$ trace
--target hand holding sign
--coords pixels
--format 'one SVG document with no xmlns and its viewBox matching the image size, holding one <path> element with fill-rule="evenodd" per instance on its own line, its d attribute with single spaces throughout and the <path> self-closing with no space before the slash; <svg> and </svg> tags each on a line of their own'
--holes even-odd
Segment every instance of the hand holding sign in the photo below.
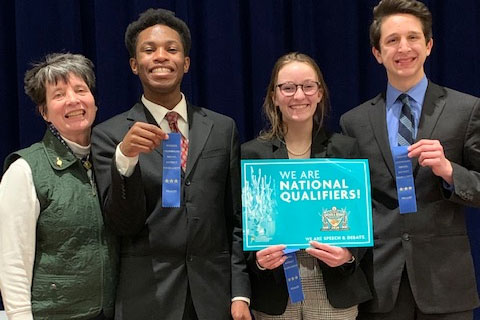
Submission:
<svg viewBox="0 0 480 320">
<path fill-rule="evenodd" d="M 335 246 L 332 246 L 325 244 L 320 243 L 316 241 L 311 241 L 310 244 L 312 247 L 306 249 L 306 252 L 316 258 L 322 261 L 331 267 L 336 267 L 344 264 L 352 260 L 352 254 L 348 249 Z"/>
<path fill-rule="evenodd" d="M 277 268 L 285 262 L 286 258 L 283 251 L 287 247 L 284 245 L 275 245 L 261 250 L 256 253 L 256 257 L 258 265 L 263 268 L 270 270 Z"/>
</svg>

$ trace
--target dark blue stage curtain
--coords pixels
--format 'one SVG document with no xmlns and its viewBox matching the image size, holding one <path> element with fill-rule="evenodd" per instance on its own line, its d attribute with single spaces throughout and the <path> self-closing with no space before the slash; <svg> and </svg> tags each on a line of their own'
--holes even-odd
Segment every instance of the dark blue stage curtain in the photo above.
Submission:
<svg viewBox="0 0 480 320">
<path fill-rule="evenodd" d="M 39 140 L 44 132 L 44 121 L 35 113 L 33 105 L 23 92 L 23 76 L 30 63 L 51 52 L 66 51 L 85 54 L 96 64 L 97 83 L 96 100 L 99 107 L 97 118 L 99 122 L 130 108 L 140 96 L 141 90 L 138 79 L 130 72 L 127 53 L 123 40 L 125 28 L 141 12 L 150 7 L 162 7 L 173 11 L 189 25 L 192 33 L 191 69 L 185 78 L 182 90 L 190 101 L 231 116 L 236 120 L 242 141 L 253 138 L 264 125 L 261 107 L 273 64 L 280 55 L 292 51 L 301 51 L 314 57 L 322 69 L 331 93 L 332 109 L 327 125 L 338 131 L 338 120 L 341 114 L 375 95 L 387 85 L 383 67 L 378 65 L 371 54 L 368 36 L 368 27 L 371 21 L 371 10 L 378 0 L 301 0 L 295 1 L 273 0 L 160 0 L 156 1 L 148 0 L 8 0 L 3 2 L 0 11 L 0 103 L 3 123 L 0 127 L 0 162 L 11 152 Z M 480 2 L 476 0 L 426 0 L 434 16 L 434 47 L 426 68 L 427 76 L 437 83 L 480 97 Z M 469 220 L 473 253 L 480 279 L 479 211 L 472 208 Z"/>
</svg>

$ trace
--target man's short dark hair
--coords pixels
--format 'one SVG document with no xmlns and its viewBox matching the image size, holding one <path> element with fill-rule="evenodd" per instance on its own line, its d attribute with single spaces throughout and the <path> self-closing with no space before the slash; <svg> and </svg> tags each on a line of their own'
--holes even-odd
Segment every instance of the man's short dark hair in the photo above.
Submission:
<svg viewBox="0 0 480 320">
<path fill-rule="evenodd" d="M 138 36 L 140 32 L 154 25 L 164 25 L 170 27 L 178 33 L 182 42 L 185 56 L 189 56 L 189 52 L 191 47 L 191 35 L 188 27 L 184 21 L 175 16 L 174 12 L 164 9 L 155 9 L 151 8 L 140 14 L 138 19 L 128 25 L 125 35 L 125 44 L 131 58 L 136 57 L 136 48 Z"/>
<path fill-rule="evenodd" d="M 370 41 L 371 45 L 380 51 L 381 26 L 384 19 L 390 15 L 399 14 L 409 14 L 414 16 L 421 21 L 424 35 L 427 43 L 432 37 L 432 16 L 427 6 L 422 2 L 415 0 L 381 0 L 373 10 L 373 21 L 370 27 Z"/>
</svg>

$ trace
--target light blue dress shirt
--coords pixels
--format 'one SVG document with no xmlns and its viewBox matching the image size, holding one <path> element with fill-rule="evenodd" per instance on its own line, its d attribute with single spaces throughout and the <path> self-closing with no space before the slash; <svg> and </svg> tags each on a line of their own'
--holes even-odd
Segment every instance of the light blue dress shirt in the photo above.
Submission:
<svg viewBox="0 0 480 320">
<path fill-rule="evenodd" d="M 398 141 L 397 137 L 399 120 L 403 103 L 397 99 L 403 92 L 395 88 L 388 82 L 386 96 L 386 115 L 387 129 L 389 138 L 390 148 L 398 146 Z M 414 122 L 413 126 L 414 130 L 414 139 L 416 139 L 421 113 L 426 91 L 428 86 L 428 81 L 425 75 L 414 87 L 404 93 L 408 94 L 412 113 L 414 118 Z M 451 192 L 454 190 L 454 185 L 450 185 L 445 181 L 443 181 L 443 187 Z"/>
<path fill-rule="evenodd" d="M 428 84 L 428 81 L 425 75 L 416 85 L 406 92 L 403 92 L 395 88 L 389 83 L 387 84 L 386 101 L 386 118 L 388 135 L 391 148 L 399 145 L 397 137 L 399 120 L 403 103 L 397 99 L 403 93 L 408 94 L 412 113 L 414 120 L 413 126 L 414 130 L 414 139 L 416 138 L 423 104 Z"/>
</svg>

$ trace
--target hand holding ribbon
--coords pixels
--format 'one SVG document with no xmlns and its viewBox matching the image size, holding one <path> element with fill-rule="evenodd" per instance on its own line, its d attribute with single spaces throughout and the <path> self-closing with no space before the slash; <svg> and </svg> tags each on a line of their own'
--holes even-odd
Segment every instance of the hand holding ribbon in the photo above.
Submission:
<svg viewBox="0 0 480 320">
<path fill-rule="evenodd" d="M 159 146 L 162 140 L 168 139 L 168 135 L 162 130 L 157 126 L 147 123 L 140 122 L 136 122 L 130 129 L 127 133 L 123 139 L 120 149 L 123 154 L 128 157 L 133 157 L 137 156 L 141 153 L 149 153 L 158 146 Z"/>
<path fill-rule="evenodd" d="M 435 175 L 444 179 L 448 184 L 453 185 L 453 170 L 452 166 L 450 162 L 445 156 L 443 148 L 439 140 L 435 140 L 423 139 L 408 147 L 408 157 L 412 158 L 414 157 L 418 157 L 418 162 L 421 166 L 426 167 L 430 167 Z"/>
</svg>

